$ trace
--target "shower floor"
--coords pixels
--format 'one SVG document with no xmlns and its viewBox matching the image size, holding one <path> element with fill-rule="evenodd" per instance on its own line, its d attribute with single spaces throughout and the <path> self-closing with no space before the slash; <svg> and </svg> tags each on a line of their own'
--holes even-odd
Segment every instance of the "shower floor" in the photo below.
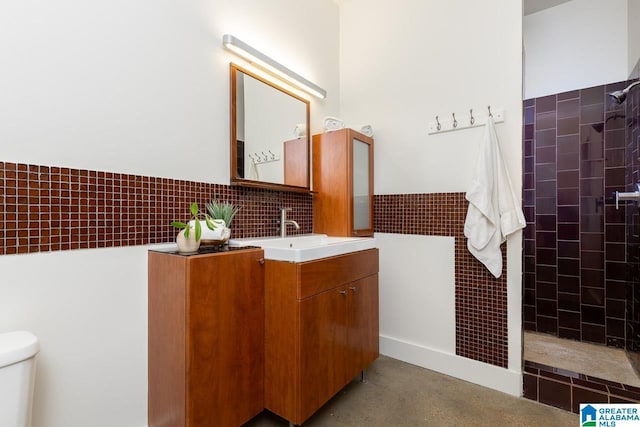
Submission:
<svg viewBox="0 0 640 427">
<path fill-rule="evenodd" d="M 635 373 L 626 355 L 624 350 L 593 344 L 558 338 L 550 335 L 524 331 L 524 359 L 530 361 L 554 367 L 634 386 L 640 388 L 640 379 Z"/>
</svg>

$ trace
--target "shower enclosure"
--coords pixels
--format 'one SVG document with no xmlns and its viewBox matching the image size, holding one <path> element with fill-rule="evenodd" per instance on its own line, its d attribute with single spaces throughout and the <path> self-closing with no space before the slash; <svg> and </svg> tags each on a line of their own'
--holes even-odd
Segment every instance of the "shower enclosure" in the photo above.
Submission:
<svg viewBox="0 0 640 427">
<path fill-rule="evenodd" d="M 524 101 L 523 153 L 524 157 L 523 206 L 528 225 L 524 232 L 523 299 L 524 330 L 625 350 L 636 371 L 640 371 L 640 221 L 636 202 L 622 202 L 616 209 L 615 192 L 634 191 L 636 182 L 640 182 L 640 87 L 630 90 L 624 102 L 619 103 L 608 94 L 623 89 L 631 82 L 623 81 Z"/>
<path fill-rule="evenodd" d="M 628 273 L 626 327 L 626 344 L 627 354 L 636 372 L 640 374 L 640 217 L 637 204 L 633 207 L 627 206 L 626 224 L 627 228 L 627 259 Z M 627 190 L 640 181 L 640 87 L 635 87 L 626 99 L 627 128 L 627 175 Z"/>
</svg>

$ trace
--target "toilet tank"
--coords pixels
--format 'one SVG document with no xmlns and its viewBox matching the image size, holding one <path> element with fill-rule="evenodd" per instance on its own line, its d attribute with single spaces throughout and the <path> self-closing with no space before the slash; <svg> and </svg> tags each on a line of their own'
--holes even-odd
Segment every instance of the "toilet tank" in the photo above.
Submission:
<svg viewBox="0 0 640 427">
<path fill-rule="evenodd" d="M 35 357 L 39 350 L 39 342 L 36 336 L 26 331 L 18 331 L 0 334 L 0 427 L 31 427 L 31 414 L 35 376 Z"/>
</svg>

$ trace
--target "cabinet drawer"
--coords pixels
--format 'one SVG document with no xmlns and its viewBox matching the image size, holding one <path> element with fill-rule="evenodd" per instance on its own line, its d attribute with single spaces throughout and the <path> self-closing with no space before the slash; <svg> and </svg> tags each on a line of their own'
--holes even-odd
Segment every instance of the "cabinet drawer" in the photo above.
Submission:
<svg viewBox="0 0 640 427">
<path fill-rule="evenodd" d="M 377 273 L 379 268 L 378 259 L 378 248 L 307 262 L 298 264 L 298 281 L 297 298 L 302 299 L 314 295 L 323 291 L 337 287 Z"/>
</svg>

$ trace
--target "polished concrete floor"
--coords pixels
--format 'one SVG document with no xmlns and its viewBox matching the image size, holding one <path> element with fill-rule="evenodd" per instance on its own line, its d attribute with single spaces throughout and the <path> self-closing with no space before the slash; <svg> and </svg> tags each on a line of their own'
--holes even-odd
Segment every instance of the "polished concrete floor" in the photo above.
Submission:
<svg viewBox="0 0 640 427">
<path fill-rule="evenodd" d="M 640 381 L 626 355 L 624 350 L 593 344 L 558 338 L 550 335 L 531 332 L 524 332 L 524 359 L 558 368 L 570 370 L 574 372 L 590 375 L 603 379 L 640 387 Z"/>
<path fill-rule="evenodd" d="M 580 423 L 577 415 L 532 401 L 512 396 L 386 357 L 382 356 L 367 371 L 367 383 L 355 381 L 348 385 L 306 422 L 303 426 L 352 426 L 356 427 L 425 426 L 480 426 L 503 427 L 576 426 Z M 253 427 L 287 426 L 287 422 L 269 413 L 265 412 L 246 425 Z"/>
</svg>

